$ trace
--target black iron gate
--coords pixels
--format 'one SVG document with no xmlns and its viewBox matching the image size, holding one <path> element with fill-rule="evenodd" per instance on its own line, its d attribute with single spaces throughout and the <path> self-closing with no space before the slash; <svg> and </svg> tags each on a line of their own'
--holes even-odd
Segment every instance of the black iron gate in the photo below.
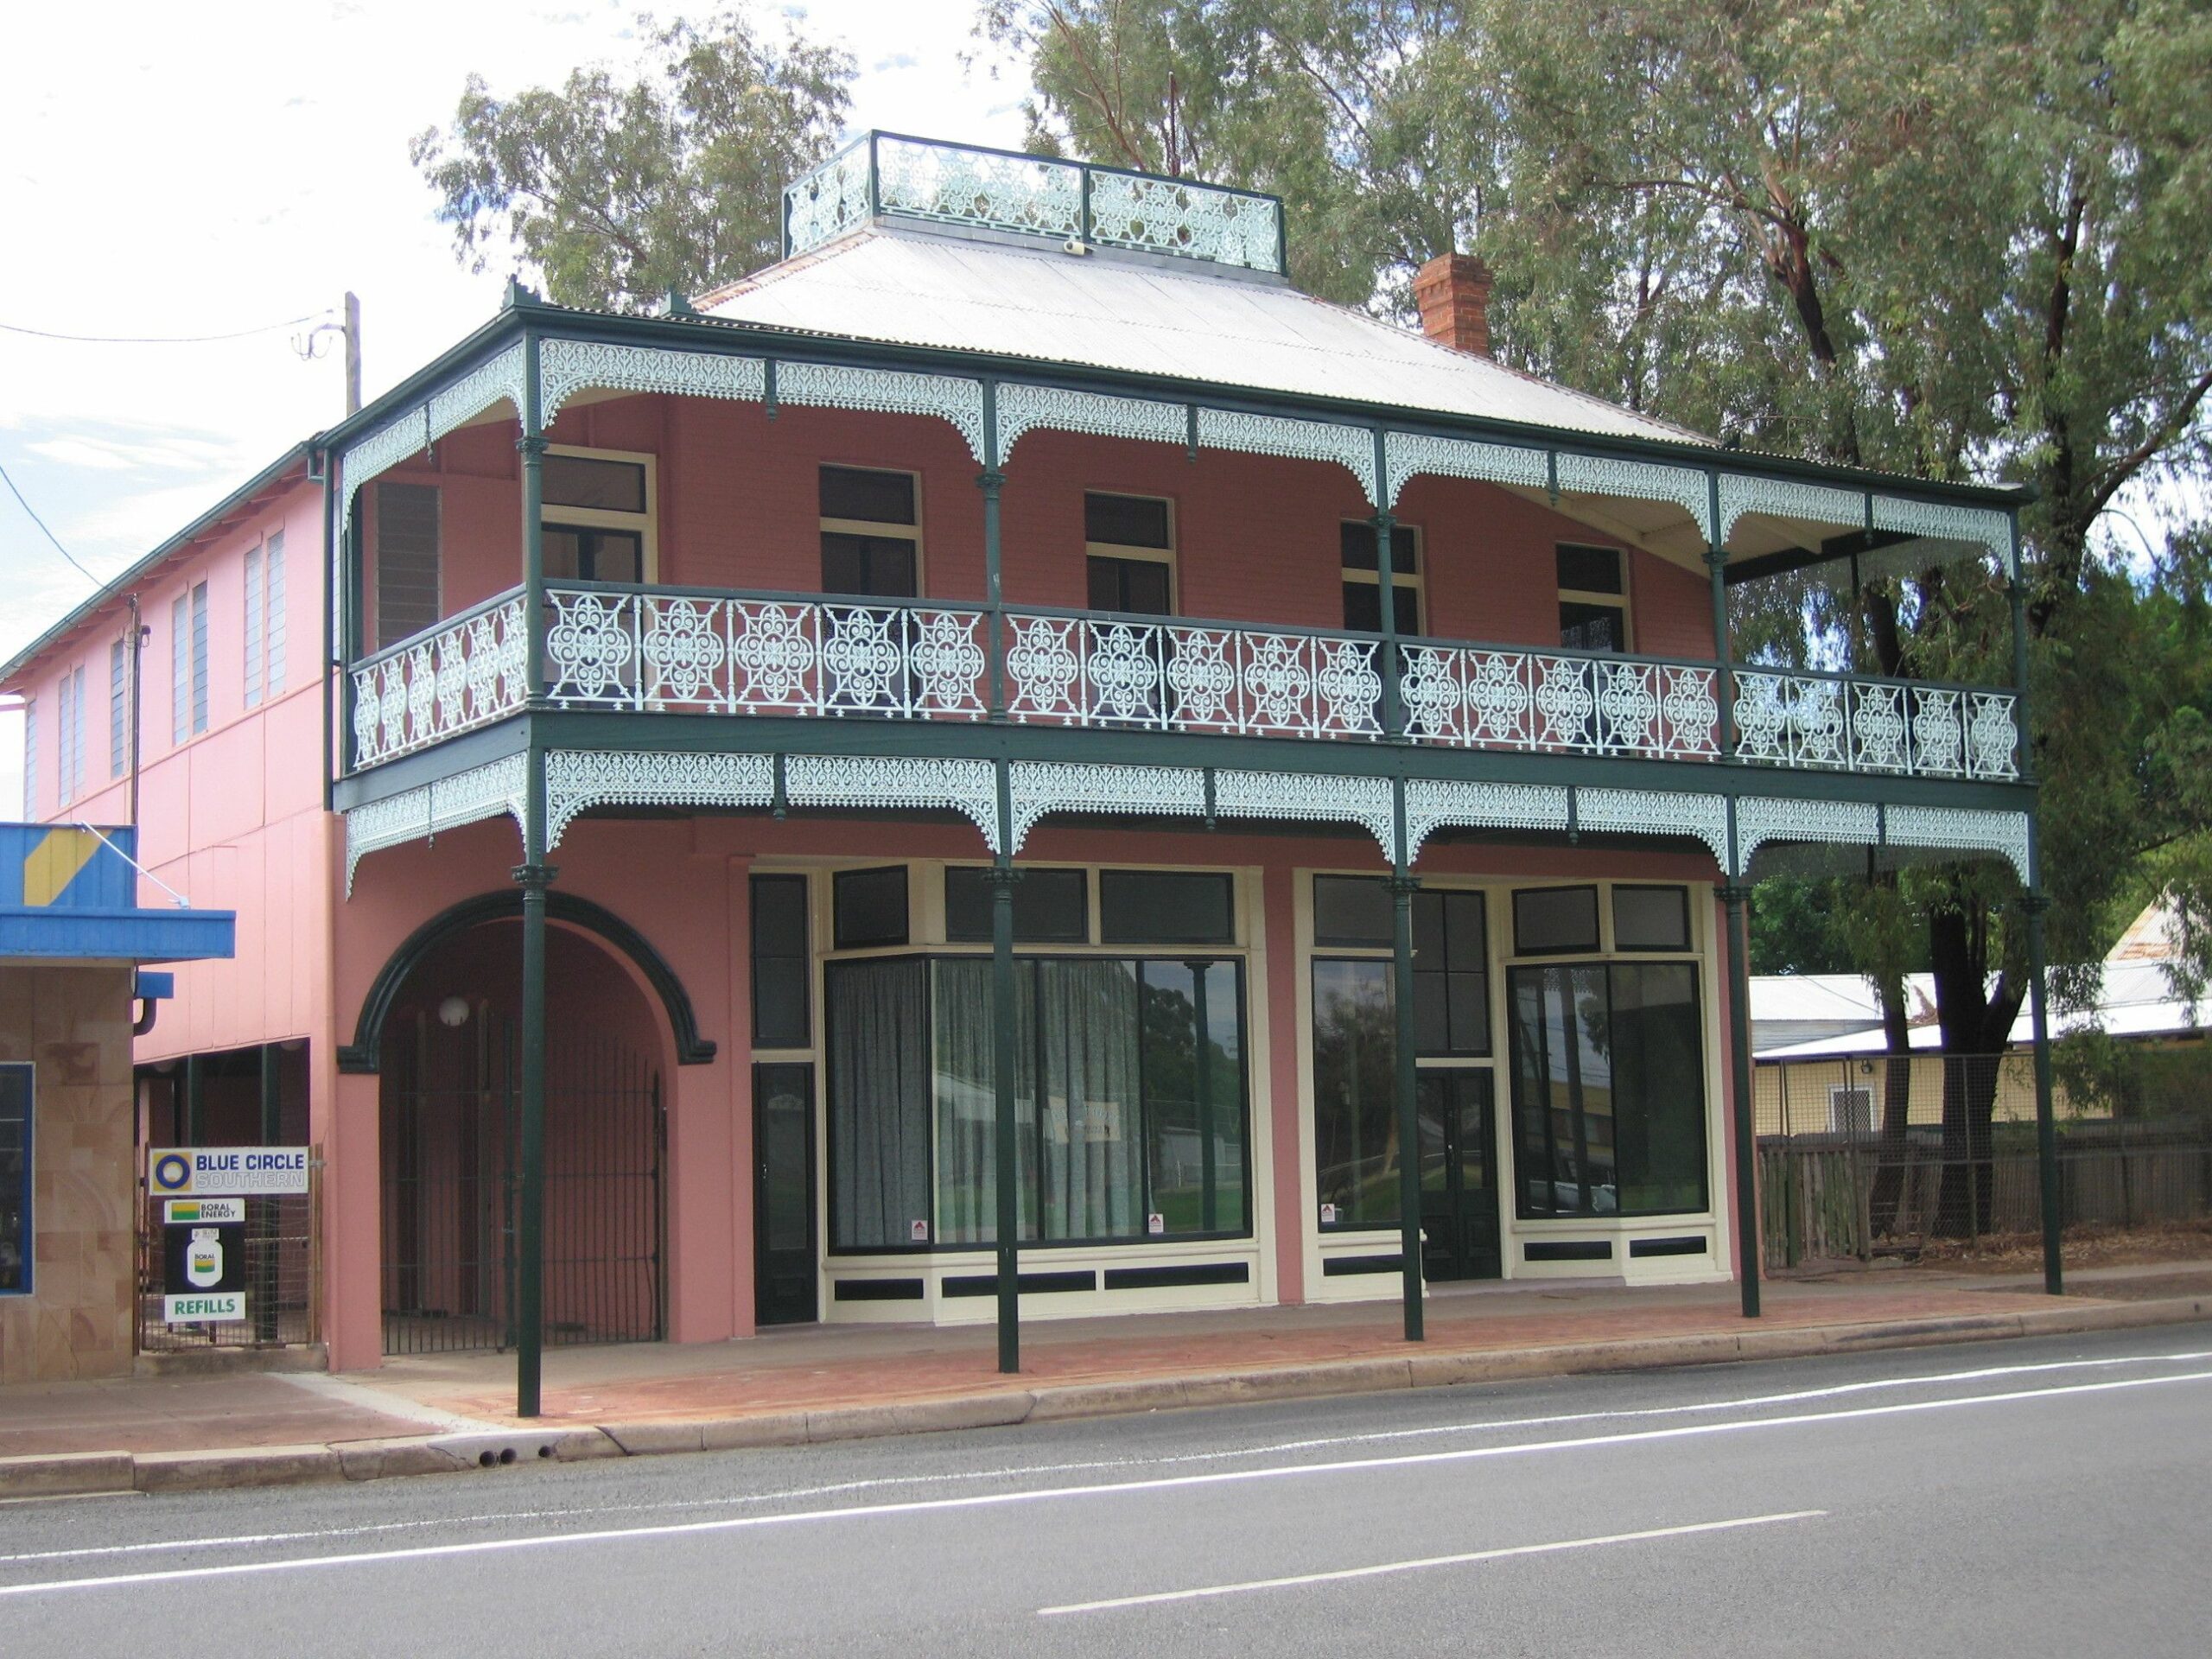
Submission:
<svg viewBox="0 0 2212 1659">
<path fill-rule="evenodd" d="M 511 1348 L 514 1344 L 519 1170 L 519 1068 L 511 1029 L 445 1029 L 423 1018 L 392 1044 L 383 1088 L 382 1294 L 385 1352 L 402 1354 Z M 618 1042 L 585 1033 L 556 1037 L 548 1047 L 545 1135 L 543 1315 L 547 1345 L 658 1340 L 664 1334 L 664 1112 L 658 1071 Z"/>
</svg>

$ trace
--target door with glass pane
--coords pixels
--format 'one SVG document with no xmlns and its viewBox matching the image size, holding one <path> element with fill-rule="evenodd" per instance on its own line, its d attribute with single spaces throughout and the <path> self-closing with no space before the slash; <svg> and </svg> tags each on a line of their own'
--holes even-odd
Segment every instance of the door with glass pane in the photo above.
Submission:
<svg viewBox="0 0 2212 1659">
<path fill-rule="evenodd" d="M 1424 1274 L 1431 1281 L 1497 1277 L 1501 1270 L 1497 1202 L 1494 1177 L 1493 1082 L 1491 1071 L 1486 1068 L 1426 1068 L 1418 1074 L 1417 1101 L 1421 1147 Z"/>
<path fill-rule="evenodd" d="M 762 1325 L 815 1321 L 818 1318 L 814 1213 L 813 1122 L 813 1068 L 809 1064 L 764 1064 L 754 1066 L 755 1230 L 756 1321 Z"/>
</svg>

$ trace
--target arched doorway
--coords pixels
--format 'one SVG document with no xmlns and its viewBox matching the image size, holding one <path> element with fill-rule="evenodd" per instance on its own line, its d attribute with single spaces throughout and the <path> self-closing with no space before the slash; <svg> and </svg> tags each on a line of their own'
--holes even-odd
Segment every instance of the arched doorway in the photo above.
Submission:
<svg viewBox="0 0 2212 1659">
<path fill-rule="evenodd" d="M 520 921 L 501 916 L 448 933 L 425 950 L 391 995 L 378 1043 L 380 1093 L 382 1296 L 385 1351 L 390 1354 L 498 1349 L 513 1346 L 519 1126 Z M 651 1003 L 622 964 L 592 935 L 558 925 L 548 929 L 543 1282 L 544 1342 L 550 1345 L 658 1339 L 665 1331 L 664 1036 Z"/>
</svg>

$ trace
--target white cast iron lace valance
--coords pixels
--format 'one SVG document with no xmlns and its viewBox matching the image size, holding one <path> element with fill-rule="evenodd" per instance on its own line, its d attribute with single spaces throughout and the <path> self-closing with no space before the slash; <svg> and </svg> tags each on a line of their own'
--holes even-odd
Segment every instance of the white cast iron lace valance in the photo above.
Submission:
<svg viewBox="0 0 2212 1659">
<path fill-rule="evenodd" d="M 343 511 L 349 523 L 360 486 L 411 455 L 423 452 L 437 440 L 501 400 L 511 403 L 519 419 L 526 396 L 524 343 L 518 341 L 432 395 L 418 407 L 402 413 L 347 447 L 338 462 L 338 476 Z"/>
<path fill-rule="evenodd" d="M 1974 507 L 1955 503 L 1932 503 L 1878 494 L 1872 499 L 1871 512 L 1872 527 L 1926 538 L 1961 542 L 1986 547 L 2009 580 L 2017 580 L 2018 573 L 2013 557 L 2011 518 L 2006 512 L 1996 509 Z"/>
<path fill-rule="evenodd" d="M 868 411 L 934 416 L 948 421 L 959 430 L 978 463 L 987 461 L 982 382 L 976 379 L 919 372 L 779 360 L 776 391 L 779 402 Z"/>
<path fill-rule="evenodd" d="M 793 806 L 948 809 L 961 812 L 976 824 L 989 850 L 999 852 L 996 785 L 994 764 L 985 760 L 906 757 L 792 755 L 785 760 L 785 797 Z"/>
<path fill-rule="evenodd" d="M 352 896 L 358 864 L 366 854 L 412 842 L 433 838 L 439 833 L 505 814 L 513 817 L 518 834 L 524 831 L 527 788 L 526 758 L 518 753 L 346 811 L 347 897 Z"/>
<path fill-rule="evenodd" d="M 2012 865 L 2024 886 L 2033 885 L 2030 855 L 2029 819 L 2026 813 L 1988 809 L 1892 805 L 1883 808 L 1884 837 L 1889 845 L 1948 850 L 1994 852 Z"/>
<path fill-rule="evenodd" d="M 1218 817 L 1280 820 L 1352 823 L 1366 829 L 1376 838 L 1386 860 L 1395 859 L 1392 785 L 1387 779 L 1324 774 L 1222 770 L 1215 774 L 1214 810 Z"/>
<path fill-rule="evenodd" d="M 1557 457 L 1557 484 L 1562 492 L 1666 502 L 1682 506 L 1710 543 L 1712 529 L 1707 476 L 1702 470 L 1608 456 L 1594 456 L 1561 451 Z"/>
<path fill-rule="evenodd" d="M 1203 816 L 1205 810 L 1205 775 L 1201 768 L 1051 762 L 1015 761 L 1009 767 L 1013 842 L 1008 855 L 1018 855 L 1036 823 L 1053 812 L 1162 816 Z"/>
<path fill-rule="evenodd" d="M 1576 823 L 1582 830 L 1645 835 L 1694 836 L 1708 846 L 1723 871 L 1728 868 L 1726 799 L 1724 796 L 1706 793 L 1584 787 L 1577 791 L 1575 803 Z"/>
<path fill-rule="evenodd" d="M 607 342 L 551 339 L 540 346 L 540 417 L 542 426 L 550 427 L 569 398 L 582 389 L 599 389 L 759 402 L 765 400 L 765 362 L 761 359 L 705 352 L 619 345 Z"/>
<path fill-rule="evenodd" d="M 1718 479 L 1719 512 L 1719 542 L 1726 543 L 1741 517 L 1752 513 L 1837 526 L 1840 530 L 1865 528 L 1868 510 L 1867 497 L 1861 492 L 1797 480 L 1724 473 Z"/>
<path fill-rule="evenodd" d="M 1419 474 L 1452 476 L 1531 489 L 1546 488 L 1549 476 L 1549 458 L 1546 450 L 1428 435 L 1389 431 L 1386 435 L 1386 471 L 1383 506 L 1394 507 L 1406 483 Z"/>
<path fill-rule="evenodd" d="M 558 845 L 571 821 L 582 812 L 601 805 L 760 807 L 772 800 L 772 760 L 766 754 L 668 753 L 619 751 L 548 751 L 544 758 L 546 782 L 546 845 L 549 851 Z"/>
<path fill-rule="evenodd" d="M 1181 445 L 1188 442 L 1189 410 L 1185 405 L 1022 383 L 1002 383 L 995 392 L 999 465 L 1004 466 L 1020 436 L 1033 429 L 1041 429 Z"/>
<path fill-rule="evenodd" d="M 1380 500 L 1380 485 L 1376 474 L 1375 437 L 1371 429 L 1317 421 L 1202 408 L 1198 412 L 1198 440 L 1200 447 L 1251 454 L 1320 461 L 1342 465 L 1354 474 L 1370 505 Z"/>
<path fill-rule="evenodd" d="M 1569 791 L 1563 786 L 1410 779 L 1406 785 L 1408 862 L 1414 862 L 1428 837 L 1440 828 L 1455 827 L 1566 832 L 1570 823 Z"/>
<path fill-rule="evenodd" d="M 1762 797 L 1742 797 L 1737 802 L 1737 875 L 1748 874 L 1759 848 L 1770 842 L 1808 842 L 1872 846 L 1880 839 L 1880 811 L 1874 804 Z"/>
</svg>

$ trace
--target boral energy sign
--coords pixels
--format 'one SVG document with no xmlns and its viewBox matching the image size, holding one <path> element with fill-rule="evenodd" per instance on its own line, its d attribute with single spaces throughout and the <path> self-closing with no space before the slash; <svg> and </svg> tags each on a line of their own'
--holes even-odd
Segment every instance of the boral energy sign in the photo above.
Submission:
<svg viewBox="0 0 2212 1659">
<path fill-rule="evenodd" d="M 308 1191 L 308 1149 L 303 1147 L 156 1148 L 149 1153 L 149 1191 L 155 1198 L 303 1194 Z"/>
</svg>

